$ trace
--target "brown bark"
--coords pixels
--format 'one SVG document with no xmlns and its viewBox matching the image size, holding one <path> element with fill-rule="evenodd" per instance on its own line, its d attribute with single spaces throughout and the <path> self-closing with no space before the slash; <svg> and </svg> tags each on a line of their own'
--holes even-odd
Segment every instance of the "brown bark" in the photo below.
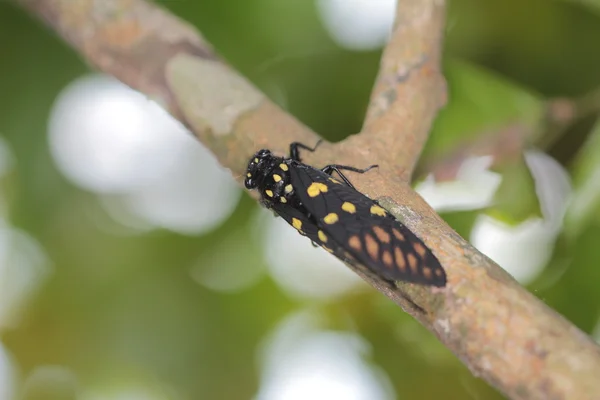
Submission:
<svg viewBox="0 0 600 400">
<path fill-rule="evenodd" d="M 483 378 L 512 399 L 600 399 L 600 350 L 591 339 L 524 289 L 500 268 L 453 231 L 409 186 L 408 180 L 436 113 L 445 100 L 445 87 L 439 71 L 444 11 L 444 0 L 405 0 L 399 2 L 395 27 L 390 41 L 384 53 L 363 131 L 334 146 L 325 144 L 315 153 L 306 155 L 306 161 L 318 165 L 332 161 L 366 167 L 375 159 L 382 167 L 352 180 L 360 190 L 377 199 L 421 238 L 439 258 L 447 272 L 449 280 L 446 289 L 435 289 L 407 284 L 391 289 L 374 277 L 362 277 L 414 316 L 456 354 L 476 376 Z M 284 153 L 290 141 L 316 142 L 317 135 L 272 103 L 250 83 L 224 63 L 197 31 L 182 21 L 155 6 L 140 0 L 12 0 L 40 18 L 75 48 L 88 62 L 156 100 L 181 121 L 237 176 L 243 176 L 246 160 L 260 146 Z M 412 307 L 407 298 L 423 309 Z"/>
</svg>

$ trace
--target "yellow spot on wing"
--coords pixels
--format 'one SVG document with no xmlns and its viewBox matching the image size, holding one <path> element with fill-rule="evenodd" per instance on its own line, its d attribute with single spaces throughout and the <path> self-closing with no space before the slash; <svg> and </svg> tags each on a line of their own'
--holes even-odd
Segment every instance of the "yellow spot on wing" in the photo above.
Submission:
<svg viewBox="0 0 600 400">
<path fill-rule="evenodd" d="M 330 181 L 337 184 L 341 184 L 341 182 L 335 179 L 330 177 L 329 180 Z"/>
<path fill-rule="evenodd" d="M 287 199 L 285 197 L 281 196 L 280 198 L 280 202 L 283 203 L 287 203 Z"/>
<path fill-rule="evenodd" d="M 302 221 L 296 218 L 292 218 L 292 223 L 293 227 L 299 230 L 302 228 Z"/>
<path fill-rule="evenodd" d="M 251 177 L 253 175 L 251 173 L 247 173 L 247 177 Z"/>
<path fill-rule="evenodd" d="M 277 174 L 273 174 L 273 180 L 276 182 L 278 182 L 282 180 L 281 176 Z"/>
<path fill-rule="evenodd" d="M 258 163 L 259 161 L 259 159 L 258 158 L 254 158 L 254 163 Z"/>
<path fill-rule="evenodd" d="M 330 213 L 324 217 L 323 220 L 326 224 L 332 224 L 336 223 L 339 219 L 338 215 L 335 213 Z"/>
<path fill-rule="evenodd" d="M 326 243 L 328 239 L 324 232 L 320 230 L 318 232 L 318 236 L 320 240 L 324 243 Z"/>
<path fill-rule="evenodd" d="M 333 250 L 329 248 L 328 247 L 323 245 L 322 247 L 328 252 L 331 253 L 333 253 Z"/>
<path fill-rule="evenodd" d="M 343 210 L 351 214 L 353 214 L 356 212 L 356 208 L 354 204 L 348 202 L 344 202 L 341 207 L 342 209 Z"/>
<path fill-rule="evenodd" d="M 319 195 L 320 193 L 324 193 L 328 191 L 328 189 L 326 185 L 322 183 L 318 182 L 314 182 L 308 187 L 307 192 L 307 194 L 311 197 L 315 197 Z"/>
<path fill-rule="evenodd" d="M 374 205 L 370 208 L 370 212 L 375 215 L 382 216 L 382 217 L 386 215 L 386 211 L 381 207 L 376 205 Z"/>
<path fill-rule="evenodd" d="M 267 189 L 266 191 L 265 189 L 265 194 L 270 197 L 273 197 L 273 193 L 272 191 Z"/>
<path fill-rule="evenodd" d="M 293 186 L 290 184 L 289 184 L 285 186 L 285 192 L 287 193 L 291 193 L 293 189 Z"/>
<path fill-rule="evenodd" d="M 288 168 L 287 164 L 283 163 L 282 162 L 279 166 L 281 170 L 286 171 L 288 171 L 289 168 Z"/>
</svg>

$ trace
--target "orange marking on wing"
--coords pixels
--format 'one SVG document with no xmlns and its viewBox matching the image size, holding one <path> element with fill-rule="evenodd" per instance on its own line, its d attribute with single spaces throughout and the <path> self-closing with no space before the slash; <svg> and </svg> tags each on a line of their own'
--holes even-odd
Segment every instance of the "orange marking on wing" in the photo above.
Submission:
<svg viewBox="0 0 600 400">
<path fill-rule="evenodd" d="M 392 254 L 388 251 L 384 251 L 382 255 L 382 260 L 386 267 L 391 268 L 393 264 L 393 259 Z"/>
<path fill-rule="evenodd" d="M 424 277 L 428 280 L 431 280 L 432 278 L 432 270 L 428 267 L 424 267 L 423 269 L 423 273 Z"/>
<path fill-rule="evenodd" d="M 410 253 L 407 257 L 408 258 L 409 266 L 413 274 L 415 274 L 418 272 L 417 269 L 417 258 L 413 255 L 415 254 Z"/>
<path fill-rule="evenodd" d="M 365 241 L 366 249 L 368 253 L 373 260 L 377 260 L 378 258 L 379 246 L 377 242 L 374 238 L 374 237 L 369 234 L 365 234 Z"/>
<path fill-rule="evenodd" d="M 397 267 L 403 272 L 406 270 L 406 264 L 403 253 L 401 251 L 398 247 L 394 247 L 394 254 L 396 262 Z"/>
<path fill-rule="evenodd" d="M 374 226 L 372 229 L 375 234 L 381 242 L 385 243 L 389 243 L 390 241 L 390 235 L 385 230 L 378 226 Z"/>
<path fill-rule="evenodd" d="M 401 241 L 405 241 L 405 237 L 404 236 L 399 230 L 395 229 L 393 229 L 393 233 L 396 238 Z"/>
<path fill-rule="evenodd" d="M 354 235 L 355 236 L 350 237 L 348 241 L 349 246 L 353 249 L 360 252 L 362 247 L 361 242 L 358 236 Z"/>
<path fill-rule="evenodd" d="M 424 246 L 419 243 L 415 243 L 414 247 L 417 253 L 422 257 L 424 257 L 426 254 L 426 249 Z"/>
</svg>

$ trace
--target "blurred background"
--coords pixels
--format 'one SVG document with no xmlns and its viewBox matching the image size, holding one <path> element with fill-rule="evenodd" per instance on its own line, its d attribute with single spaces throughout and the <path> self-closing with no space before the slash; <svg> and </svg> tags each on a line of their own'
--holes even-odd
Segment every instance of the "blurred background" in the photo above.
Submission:
<svg viewBox="0 0 600 400">
<path fill-rule="evenodd" d="M 321 249 L 316 249 L 273 215 L 259 208 L 205 148 L 155 104 L 110 77 L 91 71 L 71 49 L 20 9 L 0 1 L 0 344 L 0 400 L 27 399 L 139 400 L 218 399 L 291 400 L 302 399 L 501 399 L 499 393 L 474 377 L 431 334 Z M 415 188 L 460 234 L 501 265 L 530 290 L 586 332 L 600 339 L 600 126 L 595 122 L 600 108 L 600 1 L 456 0 L 449 3 L 443 68 L 449 85 L 449 104 L 440 114 L 415 175 Z M 332 142 L 359 131 L 381 52 L 394 17 L 394 0 L 215 0 L 202 2 L 163 0 L 160 4 L 197 26 L 220 53 L 275 101 Z"/>
</svg>

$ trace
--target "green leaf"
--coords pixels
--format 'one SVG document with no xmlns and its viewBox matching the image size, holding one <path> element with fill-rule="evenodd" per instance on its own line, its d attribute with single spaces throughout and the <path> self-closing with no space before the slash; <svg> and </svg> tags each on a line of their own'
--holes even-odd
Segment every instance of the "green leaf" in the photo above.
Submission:
<svg viewBox="0 0 600 400">
<path fill-rule="evenodd" d="M 502 181 L 494 197 L 494 206 L 487 211 L 487 214 L 499 220 L 512 225 L 516 225 L 533 216 L 542 216 L 540 208 L 539 201 L 535 188 L 535 182 L 523 157 L 518 158 L 520 159 L 502 165 L 494 170 L 502 174 Z"/>
<path fill-rule="evenodd" d="M 565 2 L 570 3 L 574 3 L 578 5 L 582 5 L 590 9 L 590 11 L 597 13 L 600 13 L 600 0 L 564 0 Z"/>
<path fill-rule="evenodd" d="M 444 73 L 448 84 L 449 98 L 448 105 L 440 112 L 425 150 L 425 156 L 431 156 L 440 154 L 447 154 L 450 149 L 471 141 L 500 127 L 515 123 L 533 127 L 539 120 L 543 111 L 542 99 L 523 88 L 497 75 L 482 68 L 463 61 L 452 60 L 445 63 Z"/>
<path fill-rule="evenodd" d="M 573 195 L 565 217 L 565 233 L 568 239 L 575 239 L 590 223 L 597 221 L 600 216 L 600 122 L 598 122 L 590 134 L 587 141 L 582 147 L 574 162 L 572 169 L 573 183 Z"/>
</svg>

